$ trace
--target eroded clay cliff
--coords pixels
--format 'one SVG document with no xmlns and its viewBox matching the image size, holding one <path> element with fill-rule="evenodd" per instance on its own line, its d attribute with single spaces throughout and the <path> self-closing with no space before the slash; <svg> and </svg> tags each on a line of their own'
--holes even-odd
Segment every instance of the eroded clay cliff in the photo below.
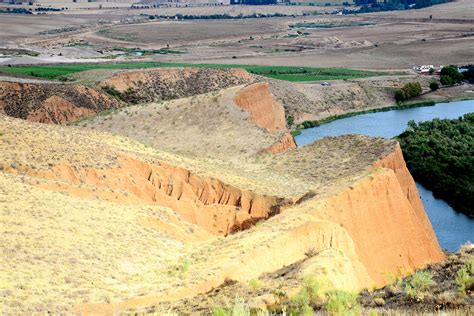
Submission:
<svg viewBox="0 0 474 316">
<path fill-rule="evenodd" d="M 1 167 L 4 171 L 16 173 L 18 172 L 47 181 L 36 184 L 41 187 L 68 193 L 85 198 L 99 198 L 109 201 L 130 204 L 152 204 L 171 208 L 189 223 L 195 224 L 214 234 L 225 235 L 251 227 L 255 222 L 278 214 L 281 208 L 293 203 L 288 199 L 262 195 L 230 186 L 215 178 L 201 177 L 185 169 L 163 163 L 157 164 L 151 164 L 123 155 L 118 158 L 118 166 L 106 169 L 82 168 L 67 164 L 60 164 L 52 166 L 48 170 L 30 169 L 21 165 L 14 168 L 7 165 Z"/>
<path fill-rule="evenodd" d="M 282 131 L 286 129 L 285 111 L 282 105 L 278 103 L 270 92 L 269 88 L 269 84 L 265 82 L 251 84 L 240 91 L 235 98 L 235 103 L 240 107 L 250 113 L 249 121 L 260 127 L 272 132 Z"/>
</svg>

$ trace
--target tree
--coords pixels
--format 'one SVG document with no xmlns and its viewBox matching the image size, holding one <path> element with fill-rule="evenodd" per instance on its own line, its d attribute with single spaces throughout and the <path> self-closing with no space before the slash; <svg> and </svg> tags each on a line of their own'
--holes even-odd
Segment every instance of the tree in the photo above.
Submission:
<svg viewBox="0 0 474 316">
<path fill-rule="evenodd" d="M 440 81 L 440 83 L 444 86 L 448 86 L 453 84 L 453 81 L 450 76 L 441 76 Z"/>
<path fill-rule="evenodd" d="M 435 197 L 441 197 L 458 210 L 474 218 L 474 167 L 474 156 L 471 151 L 474 146 L 474 113 L 469 113 L 457 119 L 449 120 L 436 119 L 421 123 L 409 122 L 407 130 L 398 137 L 408 167 L 414 178 L 433 192 Z"/>
<path fill-rule="evenodd" d="M 434 71 L 434 68 L 430 68 L 429 71 L 429 75 L 433 75 Z"/>
<path fill-rule="evenodd" d="M 459 70 L 457 66 L 455 65 L 447 65 L 441 69 L 441 77 L 449 77 L 451 80 L 451 84 L 457 83 L 463 80 L 463 74 L 459 72 Z"/>
<path fill-rule="evenodd" d="M 462 74 L 463 74 L 464 79 L 471 83 L 474 83 L 474 65 L 472 64 L 470 65 L 468 65 L 461 67 L 464 71 L 465 70 Z"/>
<path fill-rule="evenodd" d="M 407 99 L 410 98 L 415 97 L 421 94 L 422 90 L 421 84 L 418 82 L 410 82 L 406 84 L 405 84 L 403 88 L 402 89 L 405 93 Z"/>
<path fill-rule="evenodd" d="M 435 91 L 439 89 L 439 85 L 438 82 L 434 81 L 430 83 L 430 86 L 429 86 L 432 91 Z"/>
<path fill-rule="evenodd" d="M 410 82 L 406 84 L 400 89 L 395 91 L 395 92 L 394 96 L 397 103 L 400 103 L 408 99 L 418 96 L 422 93 L 423 90 L 420 83 L 418 82 Z"/>
<path fill-rule="evenodd" d="M 396 102 L 399 103 L 400 103 L 406 100 L 406 95 L 404 91 L 402 90 L 396 90 L 394 95 L 395 97 Z"/>
</svg>

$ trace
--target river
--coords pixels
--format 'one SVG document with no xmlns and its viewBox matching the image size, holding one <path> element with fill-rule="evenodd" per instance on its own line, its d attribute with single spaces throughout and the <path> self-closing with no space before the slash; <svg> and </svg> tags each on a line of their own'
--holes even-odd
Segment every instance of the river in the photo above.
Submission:
<svg viewBox="0 0 474 316">
<path fill-rule="evenodd" d="M 408 121 L 413 120 L 417 122 L 431 120 L 435 118 L 457 118 L 469 112 L 474 112 L 474 100 L 468 100 L 448 103 L 439 103 L 433 106 L 428 106 L 382 112 L 363 114 L 351 117 L 339 119 L 313 128 L 302 130 L 301 134 L 294 138 L 298 146 L 303 146 L 326 136 L 337 136 L 347 134 L 363 134 L 376 137 L 392 138 L 400 134 L 406 129 Z M 420 196 L 442 248 L 451 251 L 457 251 L 461 245 L 469 241 L 474 242 L 474 220 L 454 210 L 445 201 L 434 198 L 432 192 L 417 183 Z"/>
</svg>

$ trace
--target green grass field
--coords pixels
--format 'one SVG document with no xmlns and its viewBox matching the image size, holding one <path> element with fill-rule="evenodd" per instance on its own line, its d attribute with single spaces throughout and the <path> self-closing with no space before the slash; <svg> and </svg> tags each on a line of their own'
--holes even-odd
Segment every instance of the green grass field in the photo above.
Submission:
<svg viewBox="0 0 474 316">
<path fill-rule="evenodd" d="M 94 64 L 70 64 L 48 65 L 20 66 L 5 67 L 5 66 L 0 67 L 0 73 L 4 73 L 13 74 L 36 77 L 47 79 L 57 79 L 62 76 L 66 76 L 83 71 L 101 69 L 138 69 L 159 67 L 161 63 L 145 62 L 136 62 L 134 63 L 120 63 L 112 64 L 114 63 Z"/>
<path fill-rule="evenodd" d="M 341 68 L 321 68 L 303 67 L 281 66 L 236 65 L 228 64 L 201 64 L 179 63 L 141 62 L 134 62 L 132 63 L 115 63 L 93 64 L 79 64 L 20 66 L 14 66 L 8 67 L 4 66 L 0 67 L 0 73 L 4 73 L 35 77 L 53 80 L 59 80 L 72 74 L 88 70 L 105 69 L 137 69 L 167 67 L 188 67 L 211 68 L 241 68 L 245 69 L 251 73 L 277 79 L 296 82 L 311 81 L 320 81 L 337 80 L 368 77 L 382 75 L 386 75 L 387 73 L 357 70 Z"/>
</svg>

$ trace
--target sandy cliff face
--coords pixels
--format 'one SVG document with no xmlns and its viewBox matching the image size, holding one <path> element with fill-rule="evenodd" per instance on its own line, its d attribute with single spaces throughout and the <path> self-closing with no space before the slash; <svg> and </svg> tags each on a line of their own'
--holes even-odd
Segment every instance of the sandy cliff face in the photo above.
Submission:
<svg viewBox="0 0 474 316">
<path fill-rule="evenodd" d="M 73 121 L 81 117 L 93 114 L 111 108 L 120 108 L 122 105 L 118 100 L 99 90 L 94 88 L 77 85 L 69 85 L 53 83 L 49 84 L 41 83 L 28 83 L 0 82 L 0 111 L 12 117 L 26 119 L 31 121 L 45 123 L 62 124 Z"/>
<path fill-rule="evenodd" d="M 269 88 L 269 84 L 264 82 L 265 83 L 256 83 L 246 87 L 239 92 L 235 98 L 235 103 L 240 107 L 250 113 L 249 121 L 260 127 L 272 132 L 282 131 L 286 129 L 286 125 L 285 114 L 283 106 L 276 101 L 270 92 Z"/>
<path fill-rule="evenodd" d="M 315 217 L 338 223 L 348 231 L 356 246 L 356 251 L 371 277 L 377 286 L 385 285 L 390 275 L 408 273 L 431 262 L 440 262 L 444 256 L 422 205 L 414 182 L 406 167 L 398 144 L 393 152 L 380 160 L 371 167 L 373 173 L 367 176 L 349 189 L 328 200 L 319 210 L 314 212 Z"/>
</svg>

